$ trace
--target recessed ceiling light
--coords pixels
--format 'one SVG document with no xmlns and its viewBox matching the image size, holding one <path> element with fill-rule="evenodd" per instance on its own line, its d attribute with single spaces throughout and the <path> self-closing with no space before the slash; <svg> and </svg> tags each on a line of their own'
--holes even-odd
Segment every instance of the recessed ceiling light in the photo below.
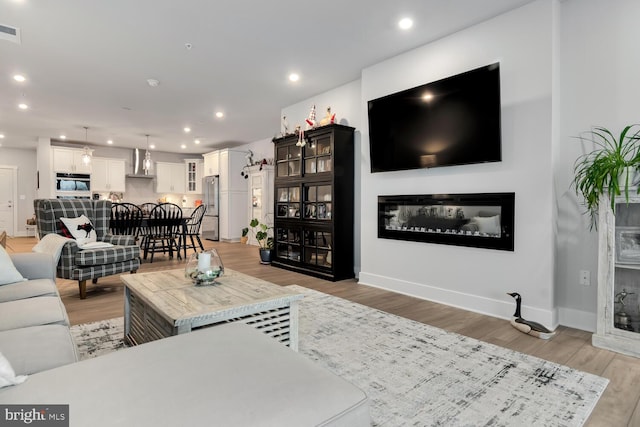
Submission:
<svg viewBox="0 0 640 427">
<path fill-rule="evenodd" d="M 24 110 L 28 109 L 29 107 L 28 105 L 24 103 L 20 103 L 19 105 L 18 103 L 18 108 Z"/>
<path fill-rule="evenodd" d="M 295 82 L 299 81 L 300 77 L 299 74 L 295 73 L 291 73 L 289 76 L 289 80 L 293 82 Z"/>
<path fill-rule="evenodd" d="M 154 149 L 157 147 L 153 144 L 150 144 L 149 147 L 150 149 Z"/>
<path fill-rule="evenodd" d="M 181 146 L 181 149 L 186 149 L 186 144 L 181 144 L 180 148 Z"/>
<path fill-rule="evenodd" d="M 224 117 L 224 113 L 221 111 L 219 111 L 215 113 L 215 115 L 217 118 L 221 118 Z"/>
<path fill-rule="evenodd" d="M 17 74 L 13 76 L 14 80 L 18 82 L 22 82 L 26 81 L 26 77 L 22 75 L 18 74 Z"/>
<path fill-rule="evenodd" d="M 189 133 L 191 130 L 191 128 L 189 127 L 184 127 L 184 129 L 183 129 L 185 133 Z"/>
<path fill-rule="evenodd" d="M 194 142 L 196 144 L 200 144 L 201 141 L 199 139 L 195 139 Z"/>
<path fill-rule="evenodd" d="M 431 101 L 433 98 L 433 94 L 426 92 L 428 93 L 423 94 L 422 99 L 425 101 Z"/>
<path fill-rule="evenodd" d="M 107 144 L 111 145 L 112 143 L 113 145 L 113 140 L 109 139 L 108 141 L 107 139 Z"/>
<path fill-rule="evenodd" d="M 399 28 L 403 30 L 407 30 L 411 28 L 413 26 L 413 22 L 412 19 L 408 18 L 402 18 L 398 23 Z"/>
<path fill-rule="evenodd" d="M 63 134 L 58 137 L 63 140 L 67 139 L 66 138 L 66 135 Z"/>
<path fill-rule="evenodd" d="M 4 134 L 0 134 L 0 139 L 4 139 L 5 137 L 5 135 Z"/>
</svg>

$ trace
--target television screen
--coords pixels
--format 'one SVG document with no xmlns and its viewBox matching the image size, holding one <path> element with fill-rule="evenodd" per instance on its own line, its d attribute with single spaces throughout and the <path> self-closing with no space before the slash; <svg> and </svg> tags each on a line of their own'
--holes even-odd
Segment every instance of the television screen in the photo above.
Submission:
<svg viewBox="0 0 640 427">
<path fill-rule="evenodd" d="M 501 161 L 501 136 L 500 115 L 501 111 L 499 62 L 460 74 L 376 99 L 368 101 L 369 137 L 372 172 L 380 172 L 468 164 Z"/>
</svg>

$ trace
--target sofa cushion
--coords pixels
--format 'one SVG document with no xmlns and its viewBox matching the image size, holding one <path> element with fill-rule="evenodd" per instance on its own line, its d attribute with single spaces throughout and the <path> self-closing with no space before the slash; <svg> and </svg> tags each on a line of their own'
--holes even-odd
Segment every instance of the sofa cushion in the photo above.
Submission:
<svg viewBox="0 0 640 427">
<path fill-rule="evenodd" d="M 79 426 L 90 425 L 94 427 L 179 425 L 184 426 L 294 426 L 355 427 L 371 425 L 367 396 L 360 389 L 250 326 L 235 322 L 170 337 L 32 375 L 24 384 L 0 390 L 0 400 L 5 404 L 32 402 L 65 402 L 72 408 L 72 423 Z"/>
<path fill-rule="evenodd" d="M 78 361 L 76 346 L 68 327 L 61 325 L 43 325 L 9 330 L 0 332 L 0 351 L 7 358 L 17 375 L 29 375 Z"/>
<path fill-rule="evenodd" d="M 4 285 L 6 284 L 13 283 L 25 280 L 15 267 L 9 255 L 4 248 L 5 247 L 0 246 L 0 285 Z"/>
<path fill-rule="evenodd" d="M 0 303 L 10 301 L 42 296 L 58 296 L 57 288 L 54 282 L 49 279 L 35 279 L 32 280 L 0 286 Z"/>
<path fill-rule="evenodd" d="M 57 297 L 41 296 L 43 297 L 24 299 L 0 303 L 0 331 L 50 324 L 54 324 L 69 325 L 67 314 L 61 300 Z"/>
<path fill-rule="evenodd" d="M 80 266 L 91 266 L 109 264 L 132 260 L 140 257 L 140 250 L 138 246 L 134 245 L 132 246 L 115 246 L 106 248 L 92 249 L 87 249 L 78 251 L 75 256 L 75 265 Z"/>
<path fill-rule="evenodd" d="M 24 375 L 16 375 L 16 374 L 8 359 L 0 351 L 0 388 L 11 386 L 19 384 L 23 382 L 28 378 Z"/>
</svg>

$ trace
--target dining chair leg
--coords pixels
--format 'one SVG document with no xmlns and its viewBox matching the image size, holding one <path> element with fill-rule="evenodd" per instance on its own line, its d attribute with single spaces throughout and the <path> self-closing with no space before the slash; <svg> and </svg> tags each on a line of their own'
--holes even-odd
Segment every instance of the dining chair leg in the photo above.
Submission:
<svg viewBox="0 0 640 427">
<path fill-rule="evenodd" d="M 204 247 L 199 235 L 197 235 L 195 236 L 201 249 L 201 251 L 204 251 Z"/>
</svg>

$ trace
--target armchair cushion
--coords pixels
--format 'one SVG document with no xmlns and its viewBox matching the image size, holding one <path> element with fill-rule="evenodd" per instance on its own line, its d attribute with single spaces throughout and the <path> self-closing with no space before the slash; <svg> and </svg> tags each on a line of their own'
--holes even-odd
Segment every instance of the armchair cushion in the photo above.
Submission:
<svg viewBox="0 0 640 427">
<path fill-rule="evenodd" d="M 139 247 L 135 245 L 130 246 L 113 246 L 108 248 L 90 249 L 80 250 L 75 253 L 75 264 L 79 266 L 90 266 L 110 264 L 124 261 L 133 260 L 139 257 Z"/>
<path fill-rule="evenodd" d="M 95 242 L 97 241 L 97 236 L 92 223 L 85 215 L 81 215 L 76 218 L 69 218 L 61 217 L 60 220 L 71 235 L 77 242 L 80 247 L 83 247 L 86 243 Z"/>
</svg>

